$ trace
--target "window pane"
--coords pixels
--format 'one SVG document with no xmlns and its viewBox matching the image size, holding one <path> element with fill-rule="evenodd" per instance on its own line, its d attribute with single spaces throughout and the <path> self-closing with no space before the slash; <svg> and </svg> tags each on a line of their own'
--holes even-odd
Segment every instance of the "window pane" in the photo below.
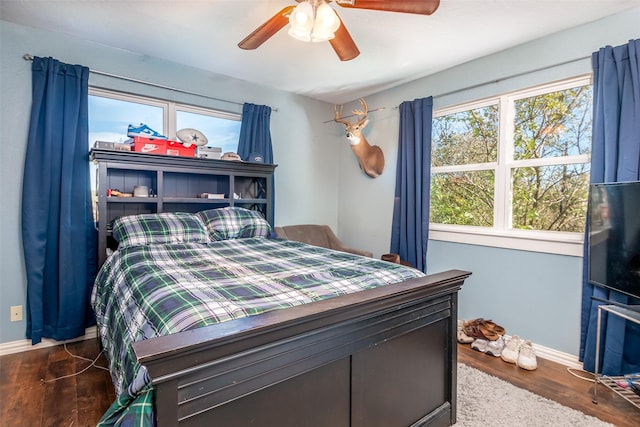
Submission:
<svg viewBox="0 0 640 427">
<path fill-rule="evenodd" d="M 222 153 L 229 152 L 237 152 L 241 124 L 240 120 L 236 120 L 183 111 L 177 111 L 176 120 L 177 125 L 176 129 L 192 128 L 201 131 L 207 138 L 209 147 L 221 147 Z"/>
<path fill-rule="evenodd" d="M 589 178 L 589 163 L 552 166 L 517 168 L 512 170 L 512 227 L 521 229 L 559 231 L 568 232 L 583 232 L 585 224 Z"/>
<path fill-rule="evenodd" d="M 491 162 L 497 161 L 498 134 L 498 105 L 489 106 L 443 116 L 433 119 L 432 138 L 433 147 L 432 160 L 432 165 L 437 166 L 471 164 Z"/>
<path fill-rule="evenodd" d="M 89 117 L 89 143 L 91 148 L 95 141 L 123 142 L 128 139 L 127 135 L 128 125 L 131 124 L 136 126 L 143 123 L 159 133 L 163 134 L 163 108 L 158 106 L 147 105 L 139 103 L 91 95 L 90 94 L 88 103 Z"/>
<path fill-rule="evenodd" d="M 514 146 L 514 159 L 517 160 L 589 154 L 591 142 L 591 129 L 592 101 L 591 86 L 587 85 L 522 99 L 515 101 Z"/>
<path fill-rule="evenodd" d="M 431 184 L 430 221 L 434 223 L 492 227 L 493 223 L 494 207 L 494 170 L 479 171 L 433 174 Z"/>
<path fill-rule="evenodd" d="M 163 130 L 163 107 L 147 105 L 134 102 L 90 95 L 88 99 L 89 137 L 89 149 L 93 147 L 95 141 L 123 142 L 128 139 L 127 134 L 129 124 L 137 125 L 143 123 L 162 134 Z M 95 193 L 96 185 L 96 167 L 90 166 L 90 175 L 94 213 L 94 220 L 97 215 L 97 197 Z"/>
</svg>

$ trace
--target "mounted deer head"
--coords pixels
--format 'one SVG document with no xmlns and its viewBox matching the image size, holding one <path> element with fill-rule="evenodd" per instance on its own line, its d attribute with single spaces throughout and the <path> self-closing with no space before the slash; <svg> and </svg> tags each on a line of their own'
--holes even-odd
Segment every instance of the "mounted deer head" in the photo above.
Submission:
<svg viewBox="0 0 640 427">
<path fill-rule="evenodd" d="M 384 167 L 384 156 L 380 147 L 376 145 L 372 146 L 368 143 L 362 132 L 369 122 L 368 119 L 368 108 L 366 103 L 363 98 L 360 98 L 360 102 L 363 108 L 362 110 L 355 110 L 351 112 L 359 118 L 354 123 L 342 118 L 343 105 L 339 107 L 334 104 L 335 122 L 344 124 L 346 128 L 346 135 L 350 142 L 352 150 L 358 160 L 361 170 L 371 178 L 375 178 L 382 174 Z"/>
</svg>

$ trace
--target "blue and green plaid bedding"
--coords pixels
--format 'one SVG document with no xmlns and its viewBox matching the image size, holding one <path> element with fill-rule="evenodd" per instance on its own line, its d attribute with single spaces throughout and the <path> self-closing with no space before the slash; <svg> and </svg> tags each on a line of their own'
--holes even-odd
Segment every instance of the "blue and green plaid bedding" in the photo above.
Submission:
<svg viewBox="0 0 640 427">
<path fill-rule="evenodd" d="M 138 364 L 131 346 L 132 342 L 200 327 L 264 312 L 303 304 L 406 280 L 423 274 L 417 270 L 382 261 L 285 240 L 256 237 L 206 243 L 182 243 L 125 247 L 116 251 L 105 263 L 99 272 L 93 292 L 92 301 L 103 346 L 108 356 L 112 377 L 118 398 L 103 417 L 99 425 L 154 425 L 153 410 L 153 390 L 145 368 Z"/>
</svg>

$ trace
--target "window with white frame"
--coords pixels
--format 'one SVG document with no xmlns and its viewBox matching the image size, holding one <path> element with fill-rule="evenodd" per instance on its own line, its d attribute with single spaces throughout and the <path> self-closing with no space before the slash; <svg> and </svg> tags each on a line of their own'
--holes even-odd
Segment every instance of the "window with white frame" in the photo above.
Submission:
<svg viewBox="0 0 640 427">
<path fill-rule="evenodd" d="M 590 77 L 581 77 L 503 95 L 454 107 L 439 109 L 434 114 L 432 137 L 431 198 L 430 205 L 431 238 L 435 239 L 565 254 L 580 255 L 586 215 L 590 167 L 592 92 Z"/>
<path fill-rule="evenodd" d="M 92 88 L 89 92 L 89 144 L 91 148 L 96 141 L 122 142 L 128 140 L 127 131 L 129 123 L 137 127 L 142 122 L 152 129 L 176 141 L 176 131 L 185 128 L 194 128 L 202 132 L 208 139 L 208 146 L 221 148 L 223 152 L 237 152 L 241 121 L 241 115 L 227 112 L 116 92 Z"/>
</svg>

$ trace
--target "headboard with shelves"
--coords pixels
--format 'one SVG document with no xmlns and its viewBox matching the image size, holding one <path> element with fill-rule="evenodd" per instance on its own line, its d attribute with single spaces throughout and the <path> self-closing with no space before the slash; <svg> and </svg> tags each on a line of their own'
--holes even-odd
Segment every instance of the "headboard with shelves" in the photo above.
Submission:
<svg viewBox="0 0 640 427">
<path fill-rule="evenodd" d="M 195 212 L 203 210 L 228 206 L 239 206 L 261 212 L 268 222 L 273 226 L 273 183 L 272 176 L 277 165 L 151 154 L 94 149 L 90 153 L 90 158 L 97 166 L 97 202 L 99 241 L 99 266 L 106 260 L 106 251 L 110 244 L 110 223 L 119 216 L 146 213 L 175 212 Z M 149 193 L 143 197 L 133 195 L 136 186 L 145 186 Z M 114 195 L 114 190 L 124 193 L 125 197 Z M 202 198 L 203 193 L 211 194 L 213 198 Z"/>
</svg>

